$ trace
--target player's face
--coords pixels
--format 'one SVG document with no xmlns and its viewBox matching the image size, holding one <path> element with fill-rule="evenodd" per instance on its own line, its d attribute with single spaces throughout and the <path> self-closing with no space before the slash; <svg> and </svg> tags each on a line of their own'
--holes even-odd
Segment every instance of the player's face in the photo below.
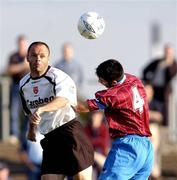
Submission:
<svg viewBox="0 0 177 180">
<path fill-rule="evenodd" d="M 34 45 L 30 50 L 27 58 L 30 66 L 31 74 L 35 76 L 40 76 L 44 74 L 48 67 L 49 59 L 49 52 L 46 46 L 44 45 Z"/>
<path fill-rule="evenodd" d="M 108 82 L 102 78 L 99 78 L 98 81 L 100 83 L 104 86 L 108 88 L 110 87 Z"/>
<path fill-rule="evenodd" d="M 98 82 L 105 86 L 105 87 L 109 88 L 114 86 L 117 85 L 117 81 L 115 80 L 114 80 L 110 82 L 107 81 L 100 77 L 99 76 Z"/>
</svg>

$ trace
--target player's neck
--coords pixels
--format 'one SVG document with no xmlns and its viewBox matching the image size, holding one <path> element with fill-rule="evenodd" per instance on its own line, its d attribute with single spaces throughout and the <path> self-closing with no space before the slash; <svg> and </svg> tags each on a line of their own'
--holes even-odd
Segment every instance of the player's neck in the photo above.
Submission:
<svg viewBox="0 0 177 180">
<path fill-rule="evenodd" d="M 50 67 L 49 65 L 45 70 L 41 71 L 34 71 L 30 73 L 31 77 L 34 78 L 38 78 L 45 75 L 48 70 Z"/>
</svg>

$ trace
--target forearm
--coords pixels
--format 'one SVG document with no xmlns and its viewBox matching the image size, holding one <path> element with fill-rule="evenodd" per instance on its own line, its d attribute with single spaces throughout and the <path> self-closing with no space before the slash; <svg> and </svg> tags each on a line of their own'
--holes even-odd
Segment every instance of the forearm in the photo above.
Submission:
<svg viewBox="0 0 177 180">
<path fill-rule="evenodd" d="M 27 136 L 27 139 L 31 141 L 36 141 L 36 133 L 37 125 L 30 122 Z"/>
<path fill-rule="evenodd" d="M 62 97 L 56 97 L 54 100 L 45 105 L 38 108 L 38 109 L 40 113 L 40 114 L 44 112 L 56 111 L 61 108 L 65 106 L 67 106 L 65 105 L 69 102 L 68 101 L 66 98 Z"/>
<path fill-rule="evenodd" d="M 74 110 L 79 113 L 85 113 L 90 111 L 86 103 L 80 102 L 78 102 L 77 106 L 73 107 Z"/>
<path fill-rule="evenodd" d="M 31 123 L 29 124 L 29 128 L 28 132 L 34 132 L 35 133 L 37 126 L 36 124 Z"/>
<path fill-rule="evenodd" d="M 161 122 L 163 117 L 162 118 L 162 114 L 160 112 L 151 110 L 149 112 L 150 119 L 152 119 L 158 122 Z"/>
<path fill-rule="evenodd" d="M 101 109 L 105 109 L 106 106 L 105 106 L 99 102 L 94 99 L 89 99 L 88 101 L 87 99 L 85 103 L 79 102 L 78 101 L 78 105 L 75 107 L 74 108 L 76 111 L 81 113 L 84 112 L 88 112 Z"/>
<path fill-rule="evenodd" d="M 40 115 L 45 112 L 55 111 L 65 106 L 68 102 L 69 101 L 65 98 L 61 97 L 56 97 L 54 100 L 45 105 L 40 107 L 33 113 L 29 115 L 30 123 L 28 135 L 28 139 L 34 141 L 35 141 L 35 133 L 37 126 L 40 122 L 41 121 L 41 117 Z"/>
<path fill-rule="evenodd" d="M 9 66 L 8 70 L 9 74 L 13 75 L 16 74 L 23 72 L 24 68 L 24 63 L 19 63 L 21 64 L 13 64 Z"/>
</svg>

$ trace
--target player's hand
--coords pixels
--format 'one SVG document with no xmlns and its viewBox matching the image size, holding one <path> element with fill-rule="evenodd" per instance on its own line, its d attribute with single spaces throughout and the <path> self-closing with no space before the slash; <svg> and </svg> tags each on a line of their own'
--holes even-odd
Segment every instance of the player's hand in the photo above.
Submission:
<svg viewBox="0 0 177 180">
<path fill-rule="evenodd" d="M 41 119 L 40 114 L 41 113 L 39 109 L 37 109 L 34 113 L 29 115 L 30 123 L 37 125 L 39 124 Z"/>
<path fill-rule="evenodd" d="M 87 105 L 83 105 L 85 104 L 79 102 L 77 106 L 73 107 L 74 110 L 79 113 L 85 112 L 89 112 L 89 109 L 85 106 Z"/>
</svg>

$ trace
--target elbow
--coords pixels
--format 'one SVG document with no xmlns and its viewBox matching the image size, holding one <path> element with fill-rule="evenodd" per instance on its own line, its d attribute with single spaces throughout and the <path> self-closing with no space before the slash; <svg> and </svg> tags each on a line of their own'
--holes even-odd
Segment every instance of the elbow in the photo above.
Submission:
<svg viewBox="0 0 177 180">
<path fill-rule="evenodd" d="M 59 97 L 57 98 L 59 107 L 63 107 L 67 105 L 69 102 L 70 101 L 66 98 L 62 97 Z"/>
<path fill-rule="evenodd" d="M 69 100 L 65 98 L 64 101 L 64 106 L 66 106 L 69 102 Z"/>
</svg>

